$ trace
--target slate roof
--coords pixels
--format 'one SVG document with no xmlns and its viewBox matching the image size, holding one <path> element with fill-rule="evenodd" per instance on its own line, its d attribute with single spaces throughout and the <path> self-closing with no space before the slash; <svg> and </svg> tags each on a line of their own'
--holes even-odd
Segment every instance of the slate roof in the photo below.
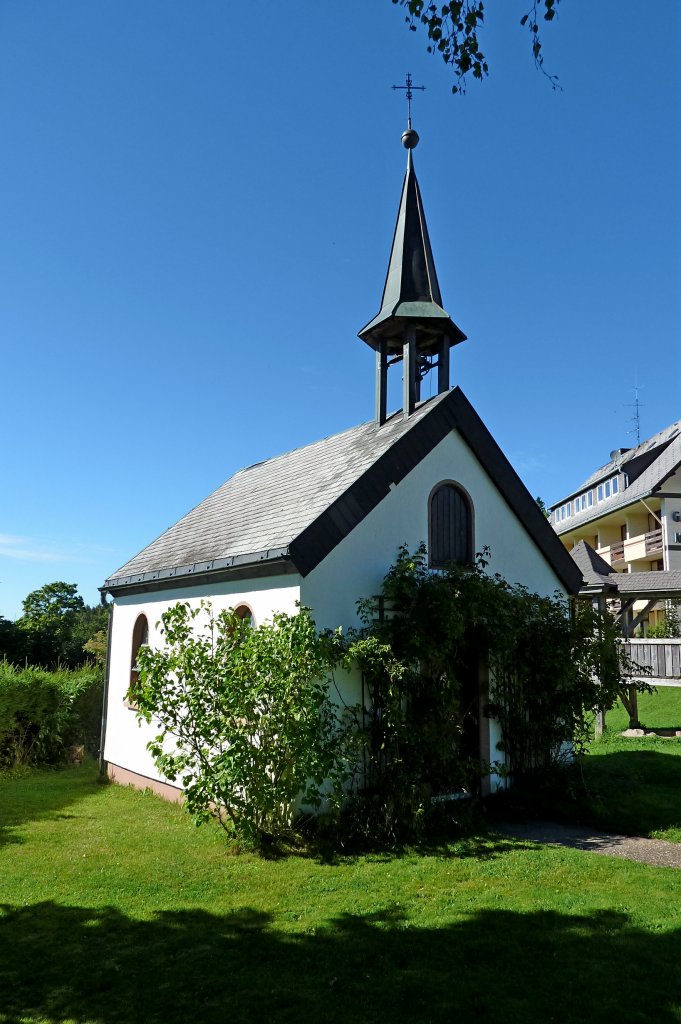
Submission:
<svg viewBox="0 0 681 1024">
<path fill-rule="evenodd" d="M 620 457 L 613 460 L 600 469 L 570 495 L 573 497 L 595 487 L 600 481 L 610 478 L 619 472 L 627 473 L 628 465 L 636 472 L 641 465 L 645 465 L 638 475 L 616 494 L 576 514 L 554 526 L 558 535 L 572 532 L 577 528 L 643 498 L 651 496 L 660 490 L 666 479 L 674 473 L 681 464 L 681 421 L 678 421 Z M 570 499 L 566 497 L 551 507 L 553 509 Z"/>
<path fill-rule="evenodd" d="M 583 577 L 584 583 L 581 592 L 585 594 L 600 592 L 613 597 L 645 599 L 672 597 L 681 597 L 681 570 L 652 571 L 625 573 L 616 571 L 586 542 L 582 540 L 573 549 L 571 554 Z"/>
<path fill-rule="evenodd" d="M 572 549 L 571 554 L 581 573 L 586 587 L 600 589 L 613 585 L 609 578 L 614 572 L 610 565 L 589 544 L 582 540 Z"/>
<path fill-rule="evenodd" d="M 392 485 L 400 482 L 453 428 L 457 429 L 567 589 L 576 593 L 581 581 L 578 569 L 459 387 L 421 403 L 408 419 L 397 413 L 379 428 L 373 421 L 238 471 L 212 494 L 109 577 L 101 589 L 115 594 L 177 585 L 178 578 L 192 576 L 194 583 L 235 575 L 248 576 L 296 571 L 305 576 L 387 495 Z"/>
<path fill-rule="evenodd" d="M 628 597 L 653 597 L 658 595 L 662 598 L 666 597 L 681 597 L 681 570 L 666 570 L 625 573 L 617 573 L 617 588 L 620 595 Z"/>
</svg>

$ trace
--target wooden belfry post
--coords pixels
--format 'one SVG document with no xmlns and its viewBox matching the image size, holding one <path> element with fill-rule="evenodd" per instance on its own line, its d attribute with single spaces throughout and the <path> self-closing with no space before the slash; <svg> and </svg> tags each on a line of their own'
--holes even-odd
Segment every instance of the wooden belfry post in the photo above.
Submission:
<svg viewBox="0 0 681 1024">
<path fill-rule="evenodd" d="M 404 333 L 403 356 L 403 398 L 402 405 L 404 418 L 410 416 L 414 411 L 417 400 L 416 357 L 416 332 L 413 324 L 408 324 Z"/>
<path fill-rule="evenodd" d="M 387 373 L 388 367 L 387 342 L 384 337 L 378 343 L 376 349 L 376 420 L 379 426 L 385 423 L 387 415 Z"/>
</svg>

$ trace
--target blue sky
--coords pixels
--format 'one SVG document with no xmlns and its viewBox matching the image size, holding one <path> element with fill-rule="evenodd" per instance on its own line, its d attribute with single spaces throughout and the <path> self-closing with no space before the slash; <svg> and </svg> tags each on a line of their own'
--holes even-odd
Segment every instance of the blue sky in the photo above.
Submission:
<svg viewBox="0 0 681 1024">
<path fill-rule="evenodd" d="M 681 230 L 679 114 L 681 106 L 681 4 L 662 0 L 643 26 L 640 0 L 562 0 L 557 20 L 544 31 L 545 62 L 564 87 L 555 93 L 533 67 L 525 31 L 517 24 L 528 3 L 490 0 L 483 43 L 493 74 L 482 84 L 470 81 L 465 98 L 452 97 L 448 72 L 388 0 L 247 4 L 169 0 L 5 0 L 0 11 L 0 313 L 2 470 L 0 488 L 0 614 L 14 619 L 27 592 L 57 578 L 76 583 L 91 604 L 103 579 L 242 466 L 367 420 L 373 415 L 374 358 L 355 334 L 378 309 L 404 169 L 405 100 L 389 88 L 409 71 L 428 90 L 415 96 L 413 118 L 422 140 L 415 156 L 445 306 L 470 339 L 453 351 L 453 381 L 461 385 L 529 487 L 549 503 L 579 484 L 616 447 L 630 445 L 632 387 L 638 373 L 643 437 L 680 418 Z"/>
</svg>

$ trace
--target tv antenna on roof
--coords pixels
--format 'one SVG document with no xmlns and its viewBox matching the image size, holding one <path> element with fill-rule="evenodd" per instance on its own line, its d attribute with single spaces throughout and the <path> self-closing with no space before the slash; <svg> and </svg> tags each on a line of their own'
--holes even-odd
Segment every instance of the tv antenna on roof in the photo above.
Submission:
<svg viewBox="0 0 681 1024">
<path fill-rule="evenodd" d="M 640 410 L 643 406 L 639 399 L 639 392 L 643 386 L 639 385 L 636 375 L 634 388 L 632 390 L 634 394 L 634 402 L 627 405 L 634 409 L 631 419 L 634 427 L 627 433 L 630 435 L 635 435 L 637 448 L 640 444 Z"/>
</svg>

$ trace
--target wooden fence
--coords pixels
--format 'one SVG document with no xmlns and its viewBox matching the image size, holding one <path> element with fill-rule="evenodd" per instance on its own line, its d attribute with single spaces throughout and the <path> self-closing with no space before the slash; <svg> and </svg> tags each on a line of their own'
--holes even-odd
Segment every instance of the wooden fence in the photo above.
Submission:
<svg viewBox="0 0 681 1024">
<path fill-rule="evenodd" d="M 629 656 L 634 664 L 650 669 L 650 674 L 645 676 L 646 680 L 653 685 L 676 685 L 681 686 L 681 639 L 634 639 L 623 641 L 626 645 Z"/>
</svg>

